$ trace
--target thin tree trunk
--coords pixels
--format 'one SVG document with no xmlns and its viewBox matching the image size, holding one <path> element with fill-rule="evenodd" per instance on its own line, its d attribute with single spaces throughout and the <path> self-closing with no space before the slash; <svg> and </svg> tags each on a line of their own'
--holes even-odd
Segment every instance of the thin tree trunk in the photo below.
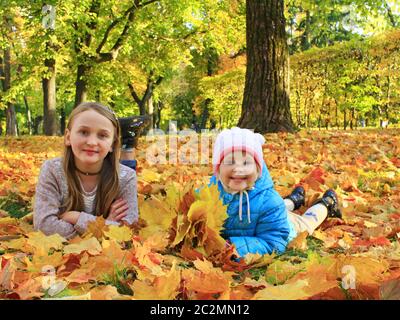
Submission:
<svg viewBox="0 0 400 320">
<path fill-rule="evenodd" d="M 162 102 L 160 100 L 157 104 L 157 113 L 156 128 L 160 129 L 161 117 L 161 112 L 164 106 Z"/>
<path fill-rule="evenodd" d="M 310 41 L 310 32 L 311 20 L 310 11 L 308 10 L 306 11 L 305 26 L 304 31 L 301 37 L 301 50 L 304 51 L 308 50 L 311 46 Z"/>
<path fill-rule="evenodd" d="M 339 128 L 339 124 L 338 120 L 339 122 L 338 115 L 338 105 L 336 99 L 335 100 L 335 117 L 336 125 L 335 125 L 337 129 Z"/>
<path fill-rule="evenodd" d="M 78 65 L 77 70 L 76 87 L 75 102 L 74 107 L 78 106 L 81 103 L 87 100 L 87 80 L 86 78 L 88 70 L 88 67 L 87 67 L 83 65 Z"/>
<path fill-rule="evenodd" d="M 24 99 L 25 107 L 26 116 L 27 124 L 28 134 L 31 135 L 32 135 L 32 122 L 31 113 L 28 102 L 27 97 L 25 94 L 23 98 Z"/>
<path fill-rule="evenodd" d="M 43 128 L 44 134 L 48 136 L 52 136 L 57 135 L 57 125 L 56 102 L 56 82 L 55 59 L 45 59 L 45 66 L 47 69 L 47 76 L 42 79 L 43 95 L 44 117 L 44 123 Z"/>
<path fill-rule="evenodd" d="M 301 126 L 301 122 L 300 105 L 301 98 L 300 97 L 300 93 L 298 89 L 296 89 L 296 114 L 297 124 L 295 124 L 299 127 Z"/>
<path fill-rule="evenodd" d="M 64 135 L 66 124 L 66 119 L 65 108 L 63 107 L 61 107 L 60 116 L 61 114 L 60 121 L 60 131 L 61 135 Z"/>
<path fill-rule="evenodd" d="M 3 64 L 2 69 L 3 78 L 2 80 L 3 88 L 3 92 L 6 93 L 11 87 L 11 52 L 9 47 L 4 50 L 4 57 L 2 63 Z M 7 101 L 6 116 L 6 135 L 17 136 L 17 130 L 16 115 L 15 108 L 13 104 Z"/>
<path fill-rule="evenodd" d="M 284 10 L 284 0 L 279 0 L 262 1 L 246 0 L 246 19 L 247 65 L 245 86 L 241 117 L 238 126 L 253 129 L 258 132 L 272 132 L 285 131 L 294 132 L 294 127 L 290 111 L 289 92 L 289 72 L 288 49 L 286 36 Z"/>
<path fill-rule="evenodd" d="M 155 124 L 154 117 L 154 105 L 152 96 L 150 96 L 148 100 L 148 113 L 150 116 L 150 123 L 151 121 L 149 128 L 154 128 L 154 122 Z"/>
<path fill-rule="evenodd" d="M 151 79 L 153 75 L 151 71 L 150 74 L 148 78 L 146 90 L 141 99 L 140 97 L 139 97 L 131 83 L 128 83 L 128 87 L 132 97 L 139 107 L 140 115 L 146 115 L 146 104 L 151 97 L 156 86 L 157 86 L 162 82 L 163 78 L 163 77 L 160 76 L 155 82 Z"/>
</svg>

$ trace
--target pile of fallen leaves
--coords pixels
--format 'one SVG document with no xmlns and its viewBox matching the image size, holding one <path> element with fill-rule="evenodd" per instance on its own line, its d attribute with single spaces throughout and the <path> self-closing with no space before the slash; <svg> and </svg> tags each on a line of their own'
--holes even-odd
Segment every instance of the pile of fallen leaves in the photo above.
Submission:
<svg viewBox="0 0 400 320">
<path fill-rule="evenodd" d="M 237 258 L 235 249 L 219 235 L 226 217 L 226 209 L 219 200 L 216 187 L 206 187 L 212 171 L 211 165 L 151 164 L 146 162 L 146 149 L 151 142 L 142 141 L 138 158 L 138 184 L 140 219 L 135 226 L 106 226 L 104 219 L 100 218 L 90 225 L 84 235 L 68 241 L 58 235 L 46 236 L 32 229 L 32 206 L 35 186 L 40 167 L 44 160 L 61 154 L 62 138 L 36 137 L 0 138 L 0 298 L 7 299 L 400 299 L 400 130 L 370 130 L 366 131 L 302 131 L 297 134 L 273 134 L 265 136 L 264 157 L 279 193 L 284 197 L 296 184 L 302 184 L 307 190 L 307 204 L 296 212 L 301 215 L 313 201 L 330 187 L 338 193 L 342 205 L 343 219 L 329 219 L 311 236 L 300 234 L 282 255 L 248 255 L 242 259 Z M 191 142 L 184 139 L 178 143 L 178 149 Z M 185 148 L 196 150 L 196 145 Z"/>
</svg>

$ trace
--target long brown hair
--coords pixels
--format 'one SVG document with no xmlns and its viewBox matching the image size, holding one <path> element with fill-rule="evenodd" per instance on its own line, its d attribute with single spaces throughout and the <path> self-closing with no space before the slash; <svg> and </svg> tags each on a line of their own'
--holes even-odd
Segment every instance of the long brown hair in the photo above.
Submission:
<svg viewBox="0 0 400 320">
<path fill-rule="evenodd" d="M 120 193 L 119 178 L 119 173 L 120 137 L 120 128 L 119 123 L 113 111 L 108 107 L 96 102 L 85 102 L 77 106 L 71 113 L 68 120 L 67 130 L 71 131 L 72 124 L 75 117 L 84 111 L 93 110 L 97 112 L 111 121 L 114 128 L 114 140 L 112 148 L 113 152 L 109 152 L 104 159 L 100 175 L 100 179 L 97 188 L 95 200 L 96 215 L 107 218 L 109 213 L 110 207 L 114 200 L 118 198 Z M 64 149 L 63 168 L 67 182 L 68 188 L 68 197 L 64 205 L 67 211 L 73 210 L 76 211 L 83 211 L 84 205 L 81 186 L 76 169 L 72 148 L 64 143 Z"/>
</svg>

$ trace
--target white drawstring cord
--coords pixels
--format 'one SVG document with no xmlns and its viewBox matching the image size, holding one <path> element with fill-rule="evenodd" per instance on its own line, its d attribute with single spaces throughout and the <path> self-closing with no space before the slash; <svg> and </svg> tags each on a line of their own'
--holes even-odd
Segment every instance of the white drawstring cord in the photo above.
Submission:
<svg viewBox="0 0 400 320">
<path fill-rule="evenodd" d="M 239 218 L 241 222 L 242 220 L 242 201 L 243 193 L 245 193 L 247 200 L 247 217 L 249 225 L 251 223 L 250 212 L 250 203 L 248 193 L 246 190 L 242 190 L 244 191 L 240 191 L 239 202 Z"/>
<path fill-rule="evenodd" d="M 247 199 L 247 210 L 248 208 L 247 213 L 248 222 L 249 224 L 251 223 L 250 214 L 250 204 L 249 197 L 247 191 L 244 191 L 246 195 Z"/>
<path fill-rule="evenodd" d="M 241 191 L 240 190 L 239 201 L 239 218 L 241 222 L 242 220 L 242 200 L 243 192 L 246 194 L 247 202 L 247 217 L 249 225 L 251 222 L 250 213 L 251 213 L 250 208 L 250 203 L 248 194 L 246 190 L 245 190 Z M 226 191 L 227 190 L 229 189 L 223 184 L 222 180 L 218 179 L 218 180 Z M 236 192 L 232 194 L 236 194 L 238 192 Z M 252 188 L 254 188 L 253 186 Z"/>
<path fill-rule="evenodd" d="M 239 218 L 241 222 L 242 220 L 242 197 L 243 193 L 244 192 L 240 191 L 239 202 Z"/>
</svg>

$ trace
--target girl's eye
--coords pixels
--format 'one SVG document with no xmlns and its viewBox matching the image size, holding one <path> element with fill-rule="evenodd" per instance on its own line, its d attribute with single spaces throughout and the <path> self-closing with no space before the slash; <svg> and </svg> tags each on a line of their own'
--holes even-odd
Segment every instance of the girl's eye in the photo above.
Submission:
<svg viewBox="0 0 400 320">
<path fill-rule="evenodd" d="M 100 136 L 99 134 L 100 138 L 104 139 L 108 137 L 108 135 L 106 134 L 100 134 Z"/>
<path fill-rule="evenodd" d="M 88 133 L 89 132 L 85 130 L 81 130 L 80 133 L 83 135 L 87 135 Z"/>
</svg>

